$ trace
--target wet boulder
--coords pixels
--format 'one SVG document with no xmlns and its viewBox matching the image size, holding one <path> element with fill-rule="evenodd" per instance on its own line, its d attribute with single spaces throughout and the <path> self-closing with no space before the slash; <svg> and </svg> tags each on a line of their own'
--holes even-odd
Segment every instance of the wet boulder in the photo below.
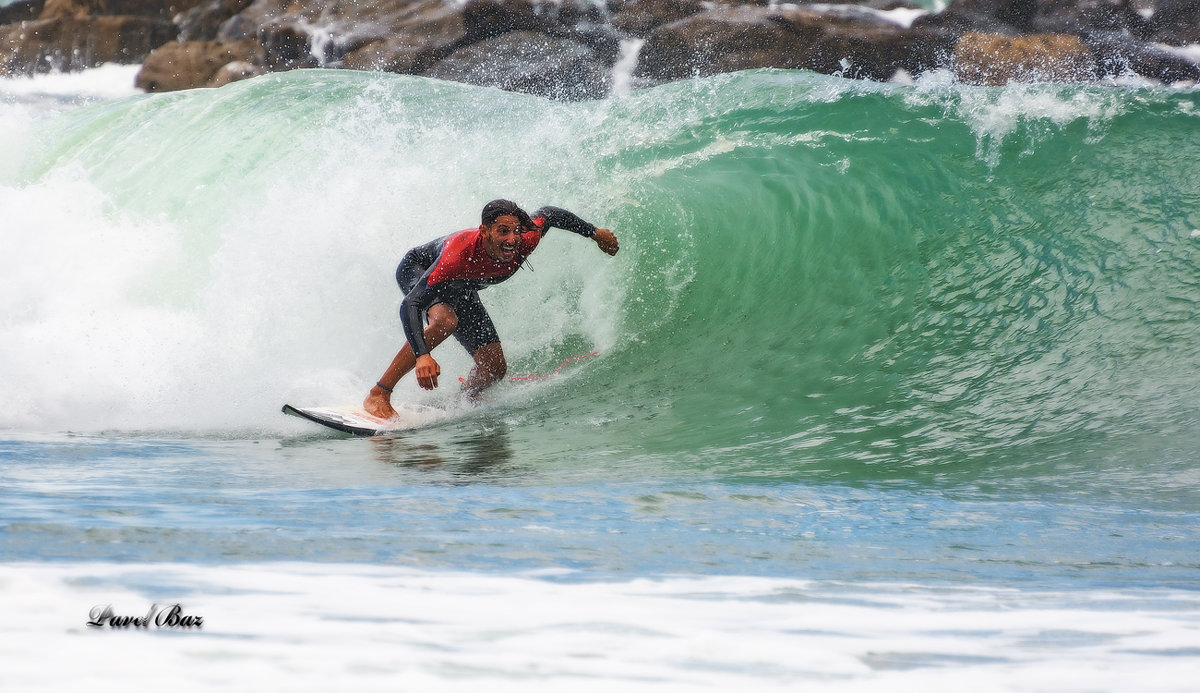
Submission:
<svg viewBox="0 0 1200 693">
<path fill-rule="evenodd" d="M 126 16 L 98 16 L 94 17 L 64 17 L 34 20 L 0 27 L 0 44 L 8 48 L 0 54 L 0 74 L 31 74 L 36 72 L 81 70 L 107 63 L 135 64 L 140 62 L 156 47 L 175 38 L 175 27 L 170 23 L 160 19 Z"/>
<path fill-rule="evenodd" d="M 0 26 L 31 20 L 39 18 L 44 8 L 45 0 L 20 0 L 0 7 Z"/>
<path fill-rule="evenodd" d="M 1153 7 L 1153 12 L 1147 21 L 1147 33 L 1150 40 L 1172 46 L 1180 46 L 1200 44 L 1200 0 L 1158 0 Z"/>
<path fill-rule="evenodd" d="M 136 79 L 136 86 L 148 92 L 170 91 L 210 86 L 226 83 L 236 74 L 251 76 L 260 72 L 256 68 L 265 64 L 265 53 L 260 43 L 249 39 L 240 41 L 196 41 L 184 43 L 170 42 L 157 49 L 147 57 Z M 234 68 L 225 70 L 217 81 L 218 73 L 234 63 L 238 63 Z"/>
<path fill-rule="evenodd" d="M 612 15 L 611 23 L 614 28 L 629 35 L 640 37 L 647 37 L 658 27 L 702 12 L 706 5 L 700 0 L 635 0 L 624 5 Z"/>
<path fill-rule="evenodd" d="M 911 29 L 869 13 L 830 13 L 802 6 L 742 7 L 712 9 L 657 28 L 644 43 L 637 71 L 638 76 L 661 81 L 747 69 L 769 67 L 813 70 L 823 73 L 886 80 L 901 69 L 913 74 L 935 67 L 952 50 L 956 35 L 940 29 Z"/>
<path fill-rule="evenodd" d="M 44 8 L 39 18 L 46 19 L 68 17 L 103 16 L 131 16 L 153 18 L 169 21 L 175 16 L 196 6 L 202 0 L 45 0 Z"/>
<path fill-rule="evenodd" d="M 393 18 L 387 26 L 388 30 L 360 36 L 360 43 L 345 52 L 341 59 L 341 66 L 350 69 L 384 71 L 402 73 L 417 73 L 430 67 L 439 60 L 448 55 L 467 40 L 468 31 L 461 9 L 438 0 L 413 3 L 409 12 Z"/>
<path fill-rule="evenodd" d="M 1011 36 L 998 34 L 966 33 L 959 39 L 954 52 L 954 67 L 957 78 L 964 83 L 996 86 L 1014 82 L 1077 82 L 1095 79 L 1097 68 L 1091 52 L 1078 37 L 1068 35 L 1054 34 Z"/>
<path fill-rule="evenodd" d="M 606 95 L 609 88 L 608 67 L 588 45 L 569 39 L 553 37 L 538 32 L 514 31 L 462 47 L 444 58 L 422 73 L 426 76 L 532 94 L 563 100 L 578 100 L 600 98 Z"/>
<path fill-rule="evenodd" d="M 179 30 L 179 39 L 183 41 L 208 40 L 216 39 L 223 25 L 251 5 L 253 0 L 209 0 L 209 2 L 204 2 L 177 16 L 175 20 Z"/>
</svg>

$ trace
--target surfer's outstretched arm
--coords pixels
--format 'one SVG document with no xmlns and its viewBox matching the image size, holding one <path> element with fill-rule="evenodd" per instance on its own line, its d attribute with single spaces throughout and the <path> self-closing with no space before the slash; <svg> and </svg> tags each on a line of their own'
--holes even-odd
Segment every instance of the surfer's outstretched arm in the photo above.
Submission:
<svg viewBox="0 0 1200 693">
<path fill-rule="evenodd" d="M 616 254 L 618 250 L 618 243 L 614 234 L 608 229 L 598 228 L 568 210 L 549 205 L 540 208 L 531 216 L 531 224 L 544 235 L 549 228 L 561 228 L 594 240 L 603 252 L 611 256 Z"/>
</svg>

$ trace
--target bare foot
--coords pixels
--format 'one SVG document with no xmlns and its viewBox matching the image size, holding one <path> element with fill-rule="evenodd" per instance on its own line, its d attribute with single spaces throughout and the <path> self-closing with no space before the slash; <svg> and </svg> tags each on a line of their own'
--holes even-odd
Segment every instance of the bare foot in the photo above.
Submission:
<svg viewBox="0 0 1200 693">
<path fill-rule="evenodd" d="M 395 416 L 396 414 L 385 393 L 377 392 L 373 389 L 363 403 L 363 409 L 370 414 L 376 417 L 384 419 L 389 419 Z"/>
</svg>

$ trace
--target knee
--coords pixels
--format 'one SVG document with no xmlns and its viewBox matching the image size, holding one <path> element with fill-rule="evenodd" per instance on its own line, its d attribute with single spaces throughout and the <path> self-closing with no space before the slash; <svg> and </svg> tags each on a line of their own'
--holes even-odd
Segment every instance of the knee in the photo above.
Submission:
<svg viewBox="0 0 1200 693">
<path fill-rule="evenodd" d="M 498 380 L 506 375 L 508 368 L 507 362 L 502 350 L 497 347 L 485 346 L 475 353 L 475 360 L 478 366 L 494 379 Z"/>
</svg>

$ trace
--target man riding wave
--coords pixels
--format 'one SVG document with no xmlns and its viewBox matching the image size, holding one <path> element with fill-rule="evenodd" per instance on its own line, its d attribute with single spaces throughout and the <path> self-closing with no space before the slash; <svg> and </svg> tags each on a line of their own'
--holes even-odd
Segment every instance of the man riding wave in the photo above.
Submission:
<svg viewBox="0 0 1200 693">
<path fill-rule="evenodd" d="M 616 236 L 608 229 L 599 228 L 564 209 L 546 205 L 531 216 L 510 200 L 498 199 L 484 205 L 480 226 L 451 234 L 409 250 L 396 270 L 396 279 L 405 296 L 399 312 L 407 340 L 363 403 L 366 412 L 384 419 L 396 415 L 389 399 L 394 388 L 403 376 L 415 368 L 418 384 L 425 389 L 436 389 L 441 370 L 430 352 L 452 334 L 473 357 L 475 363 L 463 386 L 464 394 L 471 399 L 505 376 L 507 365 L 495 326 L 479 298 L 478 290 L 512 277 L 552 227 L 562 228 L 594 240 L 600 249 L 612 257 L 619 250 Z"/>
</svg>

